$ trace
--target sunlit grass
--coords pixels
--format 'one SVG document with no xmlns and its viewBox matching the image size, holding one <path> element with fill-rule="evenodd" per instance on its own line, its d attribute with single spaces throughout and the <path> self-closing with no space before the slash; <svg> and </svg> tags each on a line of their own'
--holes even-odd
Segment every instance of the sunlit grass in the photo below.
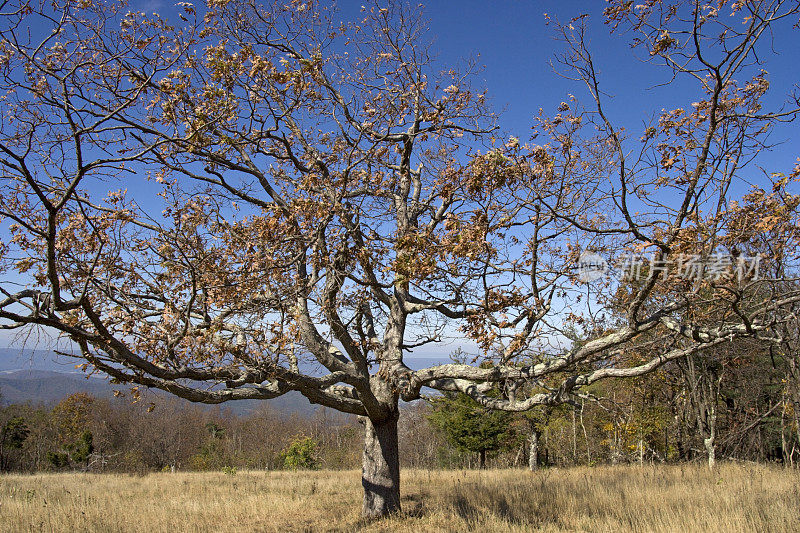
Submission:
<svg viewBox="0 0 800 533">
<path fill-rule="evenodd" d="M 382 531 L 682 531 L 800 531 L 800 472 L 768 466 L 723 464 L 713 473 L 702 466 L 626 466 L 543 470 L 534 474 L 523 470 L 465 471 L 403 471 L 403 515 L 367 524 L 360 521 L 360 473 L 353 471 L 201 473 L 161 473 L 141 476 L 110 474 L 73 474 L 7 475 L 0 477 L 0 531 L 170 531 Z"/>
</svg>

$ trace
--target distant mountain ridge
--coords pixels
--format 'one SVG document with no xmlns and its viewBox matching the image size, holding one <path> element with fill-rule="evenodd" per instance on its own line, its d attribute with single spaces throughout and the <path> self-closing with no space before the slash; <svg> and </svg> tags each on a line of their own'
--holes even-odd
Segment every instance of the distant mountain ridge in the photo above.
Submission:
<svg viewBox="0 0 800 533">
<path fill-rule="evenodd" d="M 75 369 L 76 360 L 59 355 L 52 351 L 38 350 L 22 350 L 10 348 L 0 348 L 0 402 L 4 405 L 13 404 L 52 405 L 69 395 L 81 392 L 90 394 L 99 398 L 112 398 L 115 390 L 127 391 L 127 386 L 111 384 L 105 376 L 98 374 L 89 376 Z M 273 409 L 287 414 L 310 415 L 321 407 L 310 403 L 298 392 L 291 392 L 285 395 L 268 401 Z M 238 415 L 247 414 L 261 404 L 259 400 L 228 401 L 223 405 Z M 443 362 L 440 358 L 409 358 L 407 364 L 413 368 L 419 368 Z M 147 393 L 163 397 L 169 393 L 150 389 Z"/>
<path fill-rule="evenodd" d="M 75 365 L 79 360 L 61 356 L 52 351 L 8 348 L 0 348 L 0 401 L 3 405 L 16 404 L 24 404 L 52 406 L 66 396 L 77 393 L 87 393 L 100 398 L 113 398 L 115 389 L 126 393 L 129 387 L 110 383 L 107 377 L 101 374 L 87 375 L 75 369 Z M 272 408 L 289 415 L 294 414 L 306 416 L 314 413 L 320 406 L 311 404 L 300 393 L 290 393 L 269 401 Z M 223 405 L 238 415 L 243 415 L 255 409 L 260 402 L 255 400 L 225 402 Z M 168 396 L 164 391 L 148 389 L 146 393 L 159 397 Z"/>
<path fill-rule="evenodd" d="M 0 390 L 3 404 L 21 403 L 42 404 L 46 405 L 60 401 L 63 397 L 80 392 L 88 393 L 98 397 L 113 396 L 112 386 L 109 382 L 98 377 L 87 377 L 83 374 L 30 369 L 0 371 Z"/>
<path fill-rule="evenodd" d="M 23 348 L 0 348 L 0 373 L 11 371 L 28 370 L 41 370 L 65 373 L 72 373 L 76 372 L 75 366 L 79 360 L 66 357 L 58 354 L 52 350 Z"/>
<path fill-rule="evenodd" d="M 111 384 L 107 379 L 99 375 L 87 377 L 79 372 L 58 372 L 34 369 L 0 371 L 0 401 L 3 405 L 16 404 L 24 404 L 52 406 L 65 397 L 77 393 L 87 393 L 99 398 L 113 398 L 115 389 L 126 393 L 128 386 Z M 313 414 L 320 406 L 311 404 L 299 393 L 292 392 L 268 401 L 272 408 L 287 415 L 296 414 L 304 416 Z M 244 415 L 256 409 L 260 402 L 258 399 L 226 402 L 222 405 L 238 415 Z M 160 390 L 148 389 L 145 394 L 157 397 L 172 396 Z M 217 409 L 216 405 L 209 408 Z"/>
</svg>

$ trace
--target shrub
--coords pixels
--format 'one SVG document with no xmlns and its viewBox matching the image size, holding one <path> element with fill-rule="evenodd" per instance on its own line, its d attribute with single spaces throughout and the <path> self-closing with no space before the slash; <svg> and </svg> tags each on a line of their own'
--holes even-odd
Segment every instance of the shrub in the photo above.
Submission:
<svg viewBox="0 0 800 533">
<path fill-rule="evenodd" d="M 300 469 L 315 469 L 319 468 L 319 461 L 317 456 L 318 450 L 318 444 L 313 438 L 305 436 L 297 435 L 292 441 L 284 450 L 281 455 L 286 468 L 295 470 Z"/>
</svg>

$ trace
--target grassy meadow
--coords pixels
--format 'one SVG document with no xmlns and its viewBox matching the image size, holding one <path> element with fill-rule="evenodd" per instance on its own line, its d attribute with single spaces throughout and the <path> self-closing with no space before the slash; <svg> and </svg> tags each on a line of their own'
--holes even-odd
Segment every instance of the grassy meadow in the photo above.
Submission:
<svg viewBox="0 0 800 533">
<path fill-rule="evenodd" d="M 657 466 L 625 466 L 542 470 L 534 473 L 522 470 L 456 471 L 403 470 L 403 514 L 386 520 L 363 524 L 359 517 L 361 498 L 359 471 L 198 473 L 156 473 L 147 475 L 93 474 L 74 473 L 0 476 L 0 532 L 56 531 L 149 532 L 274 531 L 637 531 L 738 531 L 779 532 L 800 531 L 800 471 L 760 465 L 721 464 L 714 473 L 699 465 Z"/>
</svg>

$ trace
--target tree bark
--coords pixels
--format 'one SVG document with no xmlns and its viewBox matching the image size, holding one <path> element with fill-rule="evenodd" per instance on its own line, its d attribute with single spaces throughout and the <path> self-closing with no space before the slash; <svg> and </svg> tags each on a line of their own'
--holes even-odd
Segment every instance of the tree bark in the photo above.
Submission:
<svg viewBox="0 0 800 533">
<path fill-rule="evenodd" d="M 538 458 L 539 436 L 537 431 L 533 430 L 532 429 L 530 439 L 530 447 L 528 465 L 530 471 L 536 471 L 538 468 Z"/>
<path fill-rule="evenodd" d="M 709 469 L 714 469 L 715 465 L 715 440 L 713 436 L 712 437 L 704 439 L 704 445 L 706 449 L 708 458 L 708 465 Z"/>
<path fill-rule="evenodd" d="M 366 417 L 361 419 L 365 427 L 365 441 L 363 457 L 362 478 L 362 485 L 364 489 L 364 497 L 362 511 L 363 519 L 373 519 L 383 517 L 400 511 L 400 492 L 398 430 L 397 426 L 398 412 L 393 412 L 388 418 L 380 421 L 373 421 Z"/>
<path fill-rule="evenodd" d="M 479 468 L 482 470 L 486 468 L 486 451 L 485 449 L 481 449 L 479 453 Z"/>
</svg>

